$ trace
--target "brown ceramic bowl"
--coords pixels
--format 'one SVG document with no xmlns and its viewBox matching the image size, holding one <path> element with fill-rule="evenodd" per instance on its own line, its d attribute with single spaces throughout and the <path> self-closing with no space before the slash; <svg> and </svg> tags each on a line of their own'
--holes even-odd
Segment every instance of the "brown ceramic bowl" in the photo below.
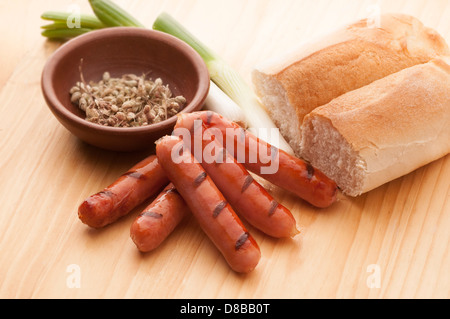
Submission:
<svg viewBox="0 0 450 319">
<path fill-rule="evenodd" d="M 151 148 L 156 140 L 165 135 L 171 134 L 176 122 L 176 116 L 157 124 L 133 128 L 114 128 L 91 123 L 85 120 L 85 114 L 75 105 L 71 103 L 69 90 L 80 80 L 79 62 L 83 59 L 82 69 L 85 82 L 101 80 L 104 72 L 109 71 L 112 77 L 120 77 L 125 74 L 132 73 L 138 75 L 149 72 L 149 77 L 155 79 L 159 77 L 163 80 L 164 84 L 168 84 L 174 95 L 182 95 L 188 100 L 182 112 L 193 112 L 201 109 L 208 93 L 210 81 L 208 70 L 202 58 L 187 44 L 176 38 L 161 32 L 146 29 L 119 27 L 94 31 L 71 40 L 59 48 L 48 61 L 43 71 L 41 84 L 44 97 L 50 109 L 63 126 L 80 139 L 89 144 L 105 149 L 115 151 L 137 151 Z"/>
</svg>

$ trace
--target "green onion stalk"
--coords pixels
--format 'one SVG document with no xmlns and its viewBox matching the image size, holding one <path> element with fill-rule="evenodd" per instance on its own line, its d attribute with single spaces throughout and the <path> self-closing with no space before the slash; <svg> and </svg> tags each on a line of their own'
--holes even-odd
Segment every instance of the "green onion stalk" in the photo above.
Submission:
<svg viewBox="0 0 450 319">
<path fill-rule="evenodd" d="M 74 18 L 73 13 L 65 12 L 48 11 L 43 13 L 40 17 L 44 20 L 52 21 L 53 23 L 41 27 L 43 30 L 41 34 L 50 39 L 68 39 L 73 38 L 85 33 L 96 30 L 108 27 L 116 27 L 120 26 L 129 27 L 139 27 L 144 28 L 145 26 L 120 7 L 111 1 L 107 0 L 88 0 L 95 15 L 81 14 L 75 18 L 80 22 L 79 27 L 73 28 L 69 27 L 68 22 Z"/>
<path fill-rule="evenodd" d="M 106 27 L 95 15 L 81 14 L 76 17 L 79 23 L 77 27 L 70 28 L 68 22 L 74 18 L 72 13 L 66 12 L 47 11 L 40 16 L 44 20 L 53 22 L 51 23 L 40 27 L 44 30 L 40 33 L 45 37 L 52 39 L 67 39 L 73 38 L 85 33 L 95 30 L 101 29 Z"/>
<path fill-rule="evenodd" d="M 69 12 L 65 12 L 47 11 L 42 14 L 41 17 L 44 20 L 55 21 L 53 22 L 58 23 L 67 27 L 67 21 L 73 17 L 73 14 Z M 95 15 L 81 14 L 79 15 L 80 21 L 80 27 L 83 28 L 98 29 L 106 27 Z"/>
<path fill-rule="evenodd" d="M 126 27 L 138 27 L 145 28 L 145 26 L 123 9 L 111 1 L 109 0 L 88 0 L 95 14 L 103 23 L 109 27 L 125 26 Z"/>
</svg>

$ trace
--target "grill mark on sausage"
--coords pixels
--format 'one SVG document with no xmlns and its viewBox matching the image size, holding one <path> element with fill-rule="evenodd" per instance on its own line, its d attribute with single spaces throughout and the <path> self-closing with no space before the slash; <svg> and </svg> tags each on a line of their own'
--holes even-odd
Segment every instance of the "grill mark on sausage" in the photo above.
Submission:
<svg viewBox="0 0 450 319">
<path fill-rule="evenodd" d="M 128 172 L 122 175 L 125 176 L 126 176 L 140 180 L 142 180 L 146 179 L 146 176 L 143 174 L 135 171 L 133 172 Z"/>
<path fill-rule="evenodd" d="M 250 175 L 248 175 L 245 180 L 241 190 L 241 193 L 244 193 L 253 182 L 254 180 L 252 176 Z"/>
<path fill-rule="evenodd" d="M 268 215 L 271 216 L 275 213 L 275 211 L 277 208 L 279 204 L 277 201 L 273 200 L 271 203 L 269 210 Z"/>
<path fill-rule="evenodd" d="M 314 167 L 310 164 L 308 163 L 307 165 L 306 163 L 307 177 L 310 181 L 313 178 L 315 171 Z"/>
<path fill-rule="evenodd" d="M 140 216 L 150 217 L 151 218 L 158 219 L 162 219 L 163 217 L 163 215 L 158 213 L 150 212 L 143 212 Z"/>
<path fill-rule="evenodd" d="M 237 241 L 235 245 L 235 249 L 236 251 L 240 249 L 245 243 L 248 239 L 249 238 L 249 234 L 250 233 L 246 232 L 244 234 L 240 236 L 240 237 Z"/>
<path fill-rule="evenodd" d="M 206 180 L 207 176 L 206 172 L 202 172 L 194 181 L 195 186 L 197 187 L 199 186 Z"/>
<path fill-rule="evenodd" d="M 222 202 L 218 204 L 214 210 L 213 215 L 214 218 L 217 218 L 219 215 L 228 204 L 226 201 L 222 201 Z"/>
</svg>

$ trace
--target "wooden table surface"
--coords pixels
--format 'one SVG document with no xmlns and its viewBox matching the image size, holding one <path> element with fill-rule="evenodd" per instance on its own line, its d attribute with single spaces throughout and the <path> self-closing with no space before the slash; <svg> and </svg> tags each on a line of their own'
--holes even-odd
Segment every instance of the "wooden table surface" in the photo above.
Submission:
<svg viewBox="0 0 450 319">
<path fill-rule="evenodd" d="M 291 240 L 274 240 L 250 228 L 262 251 L 262 259 L 256 270 L 246 276 L 234 273 L 192 218 L 180 226 L 160 248 L 149 254 L 140 254 L 129 237 L 129 228 L 139 210 L 101 231 L 91 230 L 79 221 L 76 209 L 86 197 L 101 190 L 152 151 L 126 154 L 103 151 L 80 142 L 61 126 L 47 108 L 40 89 L 40 76 L 45 62 L 59 45 L 41 38 L 39 27 L 45 23 L 38 17 L 45 10 L 67 10 L 70 4 L 78 4 L 83 12 L 91 12 L 87 1 L 32 0 L 0 1 L 0 19 L 2 45 L 0 49 L 0 181 L 0 298 L 450 298 L 450 160 L 448 156 L 358 198 L 339 197 L 339 201 L 329 209 L 318 210 L 276 188 L 270 188 L 271 193 L 292 211 L 302 229 L 302 234 Z M 161 11 L 169 12 L 237 69 L 249 81 L 253 65 L 288 50 L 298 43 L 369 14 L 378 4 L 383 12 L 400 12 L 414 15 L 427 25 L 436 29 L 450 42 L 450 1 L 446 0 L 365 0 L 178 0 L 116 1 L 149 27 Z"/>
</svg>

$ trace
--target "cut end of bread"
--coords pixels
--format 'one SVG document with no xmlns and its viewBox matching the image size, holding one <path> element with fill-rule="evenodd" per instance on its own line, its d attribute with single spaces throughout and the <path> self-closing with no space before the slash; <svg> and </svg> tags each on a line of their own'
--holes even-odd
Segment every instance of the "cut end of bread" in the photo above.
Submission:
<svg viewBox="0 0 450 319">
<path fill-rule="evenodd" d="M 338 186 L 345 195 L 356 197 L 363 193 L 366 165 L 360 156 L 354 151 L 352 147 L 338 131 L 333 126 L 330 120 L 319 116 L 306 116 L 303 128 L 301 146 L 303 158 L 311 163 L 311 165 L 322 171 L 326 175 L 337 183 Z"/>
<path fill-rule="evenodd" d="M 301 126 L 299 123 L 298 117 L 294 108 L 289 102 L 289 100 L 285 90 L 281 84 L 271 76 L 265 74 L 255 69 L 252 74 L 254 86 L 257 94 L 261 97 L 261 101 L 267 110 L 271 118 L 280 130 L 281 135 L 283 136 L 292 148 L 296 155 L 300 155 L 301 131 Z"/>
</svg>

